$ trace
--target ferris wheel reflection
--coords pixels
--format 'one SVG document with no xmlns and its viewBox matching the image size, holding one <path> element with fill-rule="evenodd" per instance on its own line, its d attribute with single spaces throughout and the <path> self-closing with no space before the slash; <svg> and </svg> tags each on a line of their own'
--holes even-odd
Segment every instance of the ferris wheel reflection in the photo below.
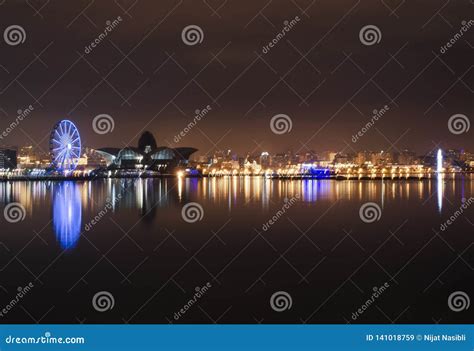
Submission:
<svg viewBox="0 0 474 351">
<path fill-rule="evenodd" d="M 53 226 L 56 237 L 59 242 L 61 247 L 66 250 L 71 249 L 75 247 L 80 236 L 82 221 L 82 209 L 80 193 L 78 185 L 73 182 L 61 182 L 55 186 L 53 197 Z"/>
</svg>

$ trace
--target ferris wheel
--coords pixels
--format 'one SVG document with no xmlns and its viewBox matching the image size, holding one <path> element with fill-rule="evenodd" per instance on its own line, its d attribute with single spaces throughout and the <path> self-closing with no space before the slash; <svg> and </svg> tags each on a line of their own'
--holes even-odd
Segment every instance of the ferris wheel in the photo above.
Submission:
<svg viewBox="0 0 474 351">
<path fill-rule="evenodd" d="M 53 128 L 50 138 L 50 151 L 52 159 L 52 164 L 55 169 L 59 171 L 71 171 L 75 169 L 81 155 L 81 141 L 78 129 L 74 124 L 74 123 L 68 120 L 60 120 Z"/>
</svg>

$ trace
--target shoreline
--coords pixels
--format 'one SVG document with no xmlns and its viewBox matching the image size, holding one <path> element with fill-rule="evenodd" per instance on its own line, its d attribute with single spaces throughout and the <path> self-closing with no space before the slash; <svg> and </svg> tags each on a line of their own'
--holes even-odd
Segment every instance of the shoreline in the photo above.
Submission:
<svg viewBox="0 0 474 351">
<path fill-rule="evenodd" d="M 189 176 L 190 175 L 178 176 L 173 174 L 151 175 L 129 176 L 84 176 L 68 177 L 64 176 L 16 177 L 1 177 L 0 182 L 13 182 L 56 181 L 89 181 L 109 179 L 161 179 L 174 178 L 178 179 L 191 178 L 244 178 L 248 177 L 255 178 L 259 178 L 271 180 L 333 180 L 337 181 L 358 180 L 369 181 L 374 180 L 409 181 L 436 180 L 437 176 L 434 172 L 433 174 L 418 176 L 384 176 L 380 175 L 370 176 L 339 175 L 321 176 L 302 175 L 294 176 L 284 176 L 252 175 L 225 175 L 213 176 L 209 175 Z M 455 173 L 443 173 L 444 176 L 468 176 L 474 173 L 474 172 L 459 172 Z"/>
</svg>

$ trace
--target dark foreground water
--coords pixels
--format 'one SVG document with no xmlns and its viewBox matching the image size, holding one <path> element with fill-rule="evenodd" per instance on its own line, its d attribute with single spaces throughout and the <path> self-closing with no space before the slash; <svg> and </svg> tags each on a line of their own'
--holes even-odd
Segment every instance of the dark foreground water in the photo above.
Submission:
<svg viewBox="0 0 474 351">
<path fill-rule="evenodd" d="M 0 308 L 0 323 L 214 323 L 462 323 L 473 322 L 471 310 L 459 310 L 447 298 L 454 292 L 464 292 L 472 301 L 474 270 L 474 203 L 470 205 L 474 187 L 474 178 L 468 176 L 428 181 L 356 181 L 310 180 L 284 181 L 256 178 L 104 180 L 85 182 L 30 182 L 0 183 Z M 100 292 L 103 296 L 93 302 L 93 296 Z M 366 210 L 360 213 L 361 206 L 368 203 Z M 453 224 L 444 224 L 452 215 Z M 18 294 L 18 287 L 23 287 L 23 293 Z"/>
</svg>

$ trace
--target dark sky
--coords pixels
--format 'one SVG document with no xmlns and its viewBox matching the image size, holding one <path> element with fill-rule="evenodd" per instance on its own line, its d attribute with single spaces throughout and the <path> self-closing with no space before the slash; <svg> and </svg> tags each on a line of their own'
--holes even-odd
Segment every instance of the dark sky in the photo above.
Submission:
<svg viewBox="0 0 474 351">
<path fill-rule="evenodd" d="M 381 1 L 328 0 L 324 1 L 302 0 L 216 0 L 154 1 L 150 0 L 24 1 L 0 0 L 0 131 L 4 130 L 16 117 L 16 111 L 33 103 L 35 110 L 2 143 L 12 145 L 37 143 L 47 150 L 49 131 L 57 120 L 68 118 L 78 125 L 85 145 L 94 147 L 135 145 L 142 130 L 149 130 L 155 134 L 158 144 L 197 147 L 200 155 L 217 148 L 232 149 L 240 153 L 251 151 L 317 150 L 412 149 L 422 154 L 437 146 L 474 150 L 473 126 L 467 133 L 455 135 L 448 130 L 448 120 L 455 113 L 473 117 L 473 69 L 474 25 L 445 54 L 440 54 L 440 48 L 454 36 L 473 12 L 474 5 L 469 0 Z M 211 104 L 212 111 L 176 145 L 172 140 L 193 118 L 194 111 Z M 21 25 L 26 33 L 26 42 L 15 46 L 6 45 L 2 34 L 9 25 Z M 113 116 L 116 128 L 110 133 L 101 136 L 93 131 L 92 121 L 99 113 Z M 370 119 L 372 111 L 387 105 L 391 108 L 356 144 L 350 140 Z M 205 34 L 202 43 L 192 46 L 184 45 L 180 34 L 187 25 L 198 25 Z M 123 21 L 90 53 L 85 55 L 84 50 L 105 28 L 107 20 L 112 20 L 121 15 Z M 270 119 L 277 114 L 287 114 L 292 122 L 291 132 L 281 135 L 274 134 L 270 128 Z M 377 25 L 382 35 L 379 43 L 369 46 L 360 43 L 359 32 L 366 25 Z M 284 28 L 283 22 L 297 16 L 302 19 L 265 55 L 261 49 Z"/>
</svg>

